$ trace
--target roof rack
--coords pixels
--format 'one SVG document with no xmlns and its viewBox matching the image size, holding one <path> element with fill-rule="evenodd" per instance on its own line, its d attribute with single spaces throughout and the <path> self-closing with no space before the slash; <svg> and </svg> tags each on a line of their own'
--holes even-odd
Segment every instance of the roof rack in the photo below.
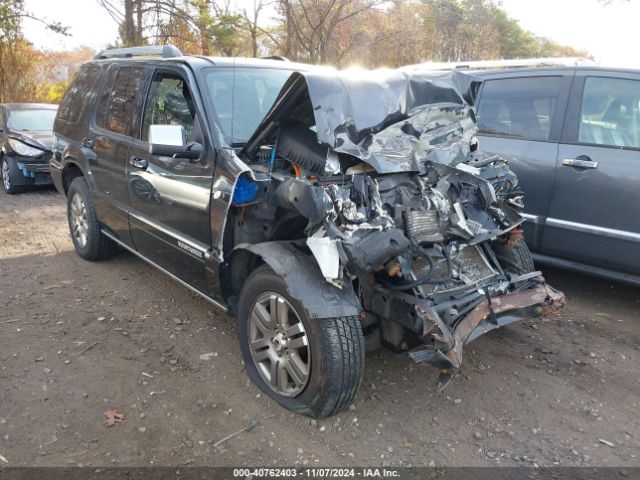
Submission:
<svg viewBox="0 0 640 480">
<path fill-rule="evenodd" d="M 123 48 L 103 50 L 94 57 L 94 59 L 124 58 L 128 58 L 148 56 L 159 56 L 163 58 L 174 58 L 183 56 L 182 52 L 176 47 L 172 45 L 165 45 L 163 46 L 149 46 L 139 47 Z"/>
<path fill-rule="evenodd" d="M 261 57 L 261 59 L 269 60 L 286 61 L 291 61 L 286 57 L 278 55 L 271 55 L 273 56 L 269 56 Z"/>
<path fill-rule="evenodd" d="M 594 61 L 590 59 L 582 57 L 558 57 L 556 58 L 538 58 L 522 59 L 502 60 L 447 62 L 428 62 L 411 65 L 404 68 L 413 69 L 440 70 L 451 70 L 455 69 L 462 70 L 481 70 L 500 69 L 515 68 L 538 67 L 561 66 L 569 67 L 574 66 L 584 66 L 597 65 Z"/>
</svg>

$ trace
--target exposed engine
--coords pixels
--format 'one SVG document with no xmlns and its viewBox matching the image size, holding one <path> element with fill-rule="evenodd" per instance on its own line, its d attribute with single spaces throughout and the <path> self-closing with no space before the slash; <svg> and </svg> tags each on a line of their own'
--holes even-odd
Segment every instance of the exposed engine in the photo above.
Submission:
<svg viewBox="0 0 640 480">
<path fill-rule="evenodd" d="M 235 211 L 234 243 L 291 239 L 314 256 L 325 280 L 338 287 L 356 289 L 367 315 L 373 315 L 382 325 L 383 337 L 400 350 L 414 345 L 402 332 L 412 332 L 414 340 L 433 345 L 431 353 L 421 355 L 423 360 L 446 367 L 456 364 L 456 358 L 445 358 L 445 353 L 459 348 L 453 333 L 463 318 L 484 302 L 494 320 L 491 298 L 540 284 L 539 272 L 512 272 L 500 265 L 491 242 L 503 242 L 522 222 L 523 197 L 516 178 L 504 159 L 478 152 L 474 112 L 450 83 L 421 79 L 422 84 L 410 78 L 404 90 L 398 88 L 399 105 L 406 110 L 395 112 L 386 104 L 383 117 L 352 111 L 347 92 L 344 111 L 313 98 L 312 79 L 326 89 L 327 78 L 307 78 L 308 88 L 299 78 L 289 82 L 289 96 L 283 94 L 263 123 L 263 129 L 242 151 L 251 171 L 240 176 L 233 200 Z M 356 121 L 366 121 L 375 127 L 359 128 Z M 386 84 L 374 84 L 374 89 L 386 89 Z M 401 335 L 394 334 L 394 328 L 401 328 Z M 411 98 L 415 105 L 411 106 L 405 98 Z M 384 323 L 392 320 L 396 327 Z"/>
</svg>

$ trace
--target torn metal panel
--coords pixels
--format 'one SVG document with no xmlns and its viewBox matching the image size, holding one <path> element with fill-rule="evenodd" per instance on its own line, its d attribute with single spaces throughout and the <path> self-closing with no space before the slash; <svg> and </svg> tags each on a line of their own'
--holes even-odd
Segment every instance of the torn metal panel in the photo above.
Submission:
<svg viewBox="0 0 640 480">
<path fill-rule="evenodd" d="M 478 327 L 492 315 L 498 317 L 510 314 L 512 319 L 501 323 L 506 324 L 514 321 L 541 316 L 550 316 L 565 305 L 565 295 L 546 284 L 543 278 L 539 277 L 539 286 L 526 290 L 493 297 L 480 303 L 467 315 L 453 327 L 443 326 L 438 317 L 424 315 L 424 319 L 433 322 L 434 326 L 447 332 L 444 348 L 419 350 L 411 353 L 411 357 L 418 363 L 426 362 L 443 369 L 459 369 L 461 365 L 463 347 L 472 340 L 492 329 L 500 326 L 497 320 L 493 328 L 482 328 L 478 331 Z M 528 311 L 532 306 L 535 311 Z"/>
<path fill-rule="evenodd" d="M 527 267 L 514 271 L 499 261 L 493 246 L 511 245 L 516 248 L 521 237 L 523 198 L 517 179 L 504 159 L 478 151 L 474 113 L 464 89 L 466 85 L 460 73 L 431 74 L 389 70 L 361 73 L 316 70 L 292 75 L 264 120 L 239 155 L 254 173 L 253 182 L 265 181 L 254 190 L 263 192 L 254 205 L 242 205 L 237 214 L 235 239 L 244 232 L 251 244 L 261 234 L 266 245 L 271 239 L 294 241 L 297 255 L 305 254 L 328 293 L 340 289 L 353 293 L 364 312 L 379 317 L 383 338 L 386 322 L 393 322 L 432 348 L 413 356 L 443 368 L 459 368 L 462 346 L 471 339 L 502 324 L 560 308 L 564 298 Z M 273 270 L 293 280 L 292 265 L 276 264 Z"/>
<path fill-rule="evenodd" d="M 316 259 L 321 270 L 326 280 L 341 288 L 342 284 L 341 282 L 340 255 L 337 246 L 337 241 L 324 236 L 312 236 L 307 239 L 307 245 Z"/>
<path fill-rule="evenodd" d="M 476 131 L 474 111 L 465 99 L 469 78 L 461 73 L 419 73 L 397 70 L 378 70 L 365 73 L 324 69 L 293 73 L 269 112 L 243 150 L 249 156 L 254 155 L 265 139 L 293 116 L 297 116 L 313 126 L 319 142 L 326 145 L 336 152 L 350 155 L 362 159 L 379 173 L 390 173 L 407 171 L 424 172 L 423 164 L 426 160 L 450 164 L 465 160 L 470 151 L 470 142 Z M 305 110 L 313 115 L 312 121 L 305 117 Z M 310 103 L 306 109 L 301 107 L 306 100 Z"/>
</svg>

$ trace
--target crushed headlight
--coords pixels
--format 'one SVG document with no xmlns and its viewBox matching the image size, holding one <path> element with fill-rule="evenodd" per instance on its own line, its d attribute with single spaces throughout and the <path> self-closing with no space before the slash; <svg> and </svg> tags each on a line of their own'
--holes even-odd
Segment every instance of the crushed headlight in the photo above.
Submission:
<svg viewBox="0 0 640 480">
<path fill-rule="evenodd" d="M 8 142 L 15 153 L 21 156 L 32 157 L 36 157 L 40 156 L 45 153 L 43 150 L 29 146 L 22 142 L 18 140 L 10 138 Z"/>
</svg>

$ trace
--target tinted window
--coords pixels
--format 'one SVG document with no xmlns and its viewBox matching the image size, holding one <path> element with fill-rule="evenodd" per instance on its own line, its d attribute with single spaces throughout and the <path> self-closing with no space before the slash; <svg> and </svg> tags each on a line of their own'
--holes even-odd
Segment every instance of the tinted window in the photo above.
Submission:
<svg viewBox="0 0 640 480">
<path fill-rule="evenodd" d="M 95 94 L 95 89 L 100 77 L 100 67 L 95 65 L 89 65 L 81 68 L 71 86 L 65 95 L 60 106 L 58 114 L 58 118 L 70 123 L 77 123 L 85 105 L 90 102 Z"/>
<path fill-rule="evenodd" d="M 121 67 L 118 72 L 113 89 L 111 91 L 109 105 L 106 115 L 105 128 L 116 133 L 123 134 L 127 134 L 131 123 L 135 105 L 136 94 L 139 89 L 143 76 L 144 68 L 136 67 Z"/>
<path fill-rule="evenodd" d="M 531 140 L 549 140 L 551 126 L 562 82 L 562 77 L 536 77 L 534 78 L 519 78 L 490 80 L 486 82 L 483 88 L 478 109 L 478 125 L 480 133 L 500 135 Z"/>
<path fill-rule="evenodd" d="M 235 69 L 211 69 L 206 77 L 206 85 L 219 121 L 219 126 L 228 144 L 243 143 L 249 139 L 272 105 L 284 84 L 292 72 L 287 70 L 258 69 L 250 68 L 237 68 Z"/>
<path fill-rule="evenodd" d="M 195 117 L 195 109 L 193 98 L 185 81 L 178 75 L 167 73 L 158 73 L 151 84 L 145 106 L 141 137 L 142 141 L 148 141 L 148 134 L 150 125 L 183 125 L 188 139 L 191 135 Z"/>
<path fill-rule="evenodd" d="M 116 76 L 118 73 L 118 67 L 111 69 L 108 73 L 106 82 L 103 91 L 101 92 L 97 110 L 96 115 L 96 125 L 103 128 L 105 127 L 105 123 L 107 110 L 111 96 L 111 92 Z"/>
<path fill-rule="evenodd" d="M 587 77 L 585 81 L 582 103 L 578 138 L 580 142 L 617 147 L 631 147 L 640 148 L 640 81 L 600 77 Z"/>
</svg>

